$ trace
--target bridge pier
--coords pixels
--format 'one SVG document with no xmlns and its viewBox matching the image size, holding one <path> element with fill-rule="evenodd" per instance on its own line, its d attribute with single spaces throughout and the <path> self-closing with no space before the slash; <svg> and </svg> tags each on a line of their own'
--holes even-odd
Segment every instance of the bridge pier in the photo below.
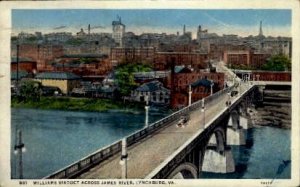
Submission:
<svg viewBox="0 0 300 187">
<path fill-rule="evenodd" d="M 246 116 L 240 115 L 240 125 L 242 128 L 247 130 L 248 129 L 252 128 L 252 126 L 250 122 L 249 121 L 248 117 Z"/>
<path fill-rule="evenodd" d="M 227 129 L 227 145 L 245 145 L 246 143 L 245 133 L 243 129 L 242 128 L 236 129 L 229 127 Z"/>
<path fill-rule="evenodd" d="M 235 165 L 232 153 L 230 147 L 228 147 L 223 151 L 225 152 L 219 152 L 217 151 L 215 146 L 211 146 L 206 149 L 202 166 L 202 171 L 206 172 L 219 173 L 231 173 L 235 171 Z"/>
<path fill-rule="evenodd" d="M 244 118 L 239 115 L 238 111 L 234 110 L 233 112 L 232 110 L 228 123 L 228 125 L 226 133 L 226 141 L 227 145 L 244 145 L 246 144 L 245 133 L 242 127 L 240 126 L 241 122 L 244 124 L 243 126 L 248 128 L 248 123 L 247 119 Z"/>
</svg>

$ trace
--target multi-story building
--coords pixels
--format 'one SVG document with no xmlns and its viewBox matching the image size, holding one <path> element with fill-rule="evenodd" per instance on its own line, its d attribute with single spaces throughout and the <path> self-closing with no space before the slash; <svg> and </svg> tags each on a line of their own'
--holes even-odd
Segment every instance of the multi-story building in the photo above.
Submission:
<svg viewBox="0 0 300 187">
<path fill-rule="evenodd" d="M 261 68 L 262 66 L 271 55 L 267 53 L 263 52 L 256 51 L 250 50 L 232 50 L 228 51 L 225 51 L 224 54 L 224 59 L 225 65 L 226 63 L 228 67 L 244 67 L 257 68 Z"/>
<path fill-rule="evenodd" d="M 272 54 L 273 55 L 279 54 L 283 54 L 291 58 L 292 46 L 292 42 L 291 38 L 287 37 L 279 37 L 275 38 L 271 37 L 266 37 L 268 38 L 264 38 L 261 42 L 261 48 L 268 53 Z"/>
<path fill-rule="evenodd" d="M 112 37 L 120 48 L 121 47 L 123 46 L 123 39 L 125 32 L 125 26 L 126 25 L 122 24 L 121 19 L 119 16 L 117 21 L 113 21 L 112 24 L 112 28 L 113 34 L 112 32 Z"/>
<path fill-rule="evenodd" d="M 225 65 L 226 63 L 228 67 L 237 66 L 250 66 L 250 51 L 248 50 L 233 50 L 231 51 L 225 51 L 224 54 L 224 59 Z"/>
<path fill-rule="evenodd" d="M 142 62 L 146 62 L 150 63 L 153 61 L 155 54 L 155 48 L 151 47 L 130 48 L 118 47 L 117 47 L 111 49 L 111 53 L 110 55 L 111 61 L 113 66 L 117 66 L 119 64 L 123 62 L 138 62 L 136 61 Z"/>
<path fill-rule="evenodd" d="M 177 73 L 173 74 L 173 79 L 172 76 L 169 85 L 171 89 L 171 107 L 176 108 L 180 107 L 187 106 L 188 102 L 188 98 L 189 86 L 192 85 L 192 101 L 194 102 L 207 96 L 210 95 L 211 91 L 210 88 L 214 92 L 224 88 L 224 81 L 225 77 L 224 73 L 218 73 L 220 72 L 213 73 L 209 72 L 193 71 L 190 69 L 185 67 Z"/>
<path fill-rule="evenodd" d="M 164 70 L 169 69 L 174 65 L 184 65 L 189 66 L 195 70 L 207 68 L 208 55 L 207 53 L 195 52 L 157 52 L 156 51 L 154 60 L 153 65 L 156 70 Z"/>
<path fill-rule="evenodd" d="M 225 43 L 221 44 L 210 44 L 209 51 L 209 58 L 213 60 L 223 60 L 224 56 L 224 52 L 227 51 L 239 51 L 250 50 L 251 48 L 250 46 L 243 44 L 236 44 L 228 43 Z"/>
<path fill-rule="evenodd" d="M 18 41 L 22 43 L 24 41 L 30 38 L 36 37 L 36 35 L 30 33 L 20 32 L 18 35 Z"/>
<path fill-rule="evenodd" d="M 80 76 L 87 79 L 91 78 L 94 80 L 102 80 L 107 73 L 112 70 L 112 67 L 109 59 L 107 55 L 95 54 L 74 54 L 70 55 L 65 55 L 61 57 L 56 59 L 51 63 L 51 67 L 53 71 L 57 71 L 70 72 Z"/>
<path fill-rule="evenodd" d="M 45 71 L 50 62 L 54 60 L 54 59 L 62 56 L 63 54 L 63 49 L 62 45 L 40 44 L 42 45 L 36 44 L 20 44 L 19 47 L 19 57 L 22 58 L 29 58 L 37 62 L 37 71 Z M 11 49 L 13 50 L 17 50 L 17 48 L 15 47 Z M 11 53 L 16 55 L 16 51 L 15 51 Z"/>
<path fill-rule="evenodd" d="M 11 70 L 12 72 L 19 71 L 26 71 L 28 73 L 35 73 L 37 68 L 37 64 L 36 61 L 33 60 L 29 58 L 19 58 L 17 63 L 17 59 L 18 58 L 14 57 L 12 58 L 11 59 Z"/>
<path fill-rule="evenodd" d="M 53 33 L 45 34 L 44 37 L 47 42 L 65 42 L 71 39 L 72 37 L 72 33 L 68 32 L 59 32 L 57 33 Z"/>
</svg>

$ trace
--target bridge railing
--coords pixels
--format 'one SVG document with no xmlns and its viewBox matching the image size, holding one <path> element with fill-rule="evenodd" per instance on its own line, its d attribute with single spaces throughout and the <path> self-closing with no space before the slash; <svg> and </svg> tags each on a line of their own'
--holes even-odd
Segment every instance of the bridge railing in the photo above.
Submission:
<svg viewBox="0 0 300 187">
<path fill-rule="evenodd" d="M 98 164 L 117 153 L 121 150 L 121 140 L 119 140 L 114 143 L 103 148 L 91 154 L 60 170 L 56 172 L 45 177 L 44 178 L 50 179 L 54 179 L 71 178 L 75 176 L 92 167 L 93 166 Z"/>
<path fill-rule="evenodd" d="M 208 122 L 207 126 L 204 127 L 204 129 L 200 130 L 190 138 L 180 147 L 162 163 L 154 169 L 151 173 L 146 176 L 146 178 L 157 179 L 165 178 L 167 173 L 174 170 L 174 166 L 176 166 L 187 154 L 189 154 L 195 145 L 203 144 L 203 139 L 214 130 L 216 126 L 223 118 L 219 116 L 224 116 L 226 115 L 225 111 L 230 112 L 230 108 L 234 108 L 239 102 L 242 98 L 244 96 L 255 88 L 253 85 L 241 93 L 242 95 L 241 97 L 235 98 L 234 103 L 229 107 L 224 108 L 224 110 L 220 112 L 218 116 L 216 116 Z M 235 87 L 230 87 L 221 91 L 217 94 L 222 94 L 232 90 Z M 207 146 L 205 142 L 203 146 Z"/>
<path fill-rule="evenodd" d="M 229 92 L 233 90 L 234 86 L 230 86 L 232 87 L 228 87 L 217 92 L 212 95 L 209 96 L 204 98 L 204 101 L 205 105 L 208 104 L 217 98 L 221 95 L 225 93 Z M 189 106 L 189 110 L 195 110 L 202 106 L 202 101 L 200 100 L 198 101 L 197 101 L 191 104 L 191 106 Z"/>
<path fill-rule="evenodd" d="M 121 140 L 114 143 L 103 148 L 87 156 L 80 160 L 75 162 L 64 168 L 45 177 L 46 178 L 70 178 L 74 177 L 100 163 L 110 157 L 121 151 Z M 181 116 L 187 114 L 191 111 L 194 111 L 202 106 L 201 99 L 200 101 L 195 102 L 189 106 L 183 108 L 157 121 L 142 129 L 137 131 L 126 137 L 127 143 L 128 146 L 132 145 L 138 142 L 142 139 L 166 126 L 175 121 L 180 119 Z M 233 89 L 233 86 L 219 91 L 210 96 L 206 97 L 204 100 L 206 104 L 210 103 L 212 101 L 217 98 L 221 95 Z"/>
</svg>

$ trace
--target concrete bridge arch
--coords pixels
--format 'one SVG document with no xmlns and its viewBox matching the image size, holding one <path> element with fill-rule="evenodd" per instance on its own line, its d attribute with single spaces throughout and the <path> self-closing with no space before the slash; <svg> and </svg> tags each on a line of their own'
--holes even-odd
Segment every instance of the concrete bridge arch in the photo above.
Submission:
<svg viewBox="0 0 300 187">
<path fill-rule="evenodd" d="M 226 140 L 226 134 L 224 128 L 219 127 L 217 128 L 216 128 L 209 138 L 207 146 L 214 146 L 216 149 L 216 151 L 221 152 L 219 153 L 224 152 L 225 148 L 226 144 L 225 146 Z"/>
<path fill-rule="evenodd" d="M 233 156 L 230 147 L 227 146 L 226 141 L 226 128 L 222 127 L 217 127 L 213 132 L 209 139 L 207 144 L 201 155 L 202 155 L 202 159 L 199 166 L 201 171 L 217 173 L 227 173 L 234 172 L 235 170 L 235 166 Z"/>
<path fill-rule="evenodd" d="M 198 169 L 197 168 L 194 164 L 187 162 L 181 164 L 176 168 L 174 169 L 172 173 L 168 176 L 168 179 L 197 179 L 199 175 Z"/>
</svg>

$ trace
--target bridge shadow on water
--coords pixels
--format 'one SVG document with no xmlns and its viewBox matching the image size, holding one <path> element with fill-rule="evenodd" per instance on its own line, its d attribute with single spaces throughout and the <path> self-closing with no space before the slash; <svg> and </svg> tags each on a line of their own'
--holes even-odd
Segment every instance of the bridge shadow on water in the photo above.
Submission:
<svg viewBox="0 0 300 187">
<path fill-rule="evenodd" d="M 202 172 L 199 176 L 199 178 L 210 179 L 242 179 L 244 175 L 247 171 L 248 166 L 250 157 L 252 152 L 251 148 L 252 148 L 254 144 L 253 129 L 247 129 L 249 130 L 245 130 L 246 135 L 246 145 L 240 146 L 231 146 L 231 148 L 235 163 L 235 172 L 231 173 L 227 173 L 225 174 L 220 173 Z"/>
</svg>

